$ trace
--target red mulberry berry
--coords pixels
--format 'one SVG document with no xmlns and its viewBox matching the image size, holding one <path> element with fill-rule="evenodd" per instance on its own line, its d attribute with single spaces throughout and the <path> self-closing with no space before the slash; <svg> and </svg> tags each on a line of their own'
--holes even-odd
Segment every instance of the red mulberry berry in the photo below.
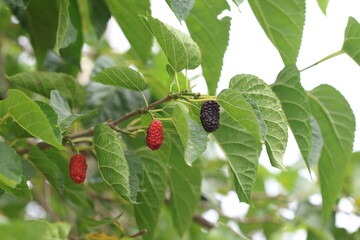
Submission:
<svg viewBox="0 0 360 240">
<path fill-rule="evenodd" d="M 85 181 L 86 175 L 87 165 L 85 156 L 84 156 L 80 154 L 77 154 L 71 157 L 69 168 L 70 172 L 70 176 L 72 180 L 76 183 L 81 183 Z"/>
<path fill-rule="evenodd" d="M 219 127 L 219 123 L 220 113 L 219 114 L 220 109 L 220 105 L 215 101 L 210 100 L 205 102 L 201 105 L 200 119 L 203 127 L 205 131 L 210 132 L 214 132 Z"/>
<path fill-rule="evenodd" d="M 158 120 L 154 120 L 149 126 L 147 130 L 147 135 L 146 139 L 147 145 L 152 151 L 159 149 L 161 146 L 164 138 L 163 133 L 163 129 L 162 122 Z"/>
</svg>

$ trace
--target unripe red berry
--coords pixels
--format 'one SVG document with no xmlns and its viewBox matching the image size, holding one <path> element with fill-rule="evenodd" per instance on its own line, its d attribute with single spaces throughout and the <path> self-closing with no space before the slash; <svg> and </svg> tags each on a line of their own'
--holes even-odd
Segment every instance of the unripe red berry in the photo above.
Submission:
<svg viewBox="0 0 360 240">
<path fill-rule="evenodd" d="M 85 156 L 84 156 L 80 154 L 77 154 L 71 157 L 69 168 L 70 172 L 70 176 L 72 180 L 76 183 L 82 183 L 85 181 L 86 175 L 87 165 Z"/>
<path fill-rule="evenodd" d="M 163 133 L 163 129 L 162 122 L 158 120 L 153 120 L 149 126 L 147 130 L 147 135 L 146 139 L 147 145 L 152 151 L 159 149 L 161 146 L 164 138 Z"/>
</svg>

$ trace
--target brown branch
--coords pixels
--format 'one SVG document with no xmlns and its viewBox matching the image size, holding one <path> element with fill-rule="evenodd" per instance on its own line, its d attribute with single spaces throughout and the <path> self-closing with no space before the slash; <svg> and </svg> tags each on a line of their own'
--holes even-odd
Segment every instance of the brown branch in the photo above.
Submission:
<svg viewBox="0 0 360 240">
<path fill-rule="evenodd" d="M 128 238 L 133 238 L 144 235 L 145 234 L 148 232 L 147 229 L 144 229 L 139 232 L 135 234 L 128 236 Z"/>
<path fill-rule="evenodd" d="M 194 214 L 193 217 L 193 221 L 198 223 L 204 227 L 210 229 L 212 229 L 216 227 L 217 226 L 216 224 L 211 222 L 204 218 L 200 215 L 198 214 Z"/>
<path fill-rule="evenodd" d="M 172 99 L 176 99 L 182 93 L 175 94 L 169 93 L 166 97 L 150 104 L 147 106 L 141 107 L 124 115 L 117 119 L 113 121 L 107 121 L 102 124 L 104 124 L 109 126 L 114 129 L 116 129 L 117 125 L 135 116 L 143 114 L 148 110 L 156 107 L 163 103 L 171 101 Z M 78 132 L 71 134 L 67 136 L 69 139 L 73 139 L 86 136 L 90 136 L 94 134 L 94 127 L 91 127 L 91 128 Z M 48 143 L 42 142 L 37 144 L 37 148 L 38 147 L 42 150 L 52 147 Z M 24 148 L 26 149 L 21 149 L 16 152 L 20 155 L 21 155 L 25 154 L 29 152 L 29 148 Z"/>
</svg>

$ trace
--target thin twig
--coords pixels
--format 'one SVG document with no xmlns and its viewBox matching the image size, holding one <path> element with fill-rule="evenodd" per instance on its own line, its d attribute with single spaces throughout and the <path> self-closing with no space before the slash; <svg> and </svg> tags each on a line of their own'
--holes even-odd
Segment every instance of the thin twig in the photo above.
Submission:
<svg viewBox="0 0 360 240">
<path fill-rule="evenodd" d="M 139 232 L 132 235 L 128 236 L 128 238 L 133 238 L 144 235 L 145 234 L 148 232 L 147 229 L 144 229 Z"/>
<path fill-rule="evenodd" d="M 210 229 L 215 228 L 217 225 L 216 224 L 211 222 L 204 218 L 200 215 L 198 214 L 194 214 L 193 217 L 193 221 L 198 223 L 204 227 Z"/>
<path fill-rule="evenodd" d="M 121 117 L 113 121 L 107 121 L 102 124 L 104 124 L 109 126 L 114 129 L 118 126 L 117 125 L 135 116 L 146 113 L 147 110 L 154 108 L 159 105 L 163 103 L 168 102 L 172 100 L 177 98 L 179 94 L 171 94 L 171 93 L 164 97 L 164 98 L 152 103 L 147 106 L 141 107 L 124 115 Z M 90 136 L 94 134 L 94 127 L 91 127 L 91 128 L 78 132 L 68 135 L 67 138 L 72 139 L 73 139 L 86 136 Z M 42 150 L 43 150 L 48 148 L 52 146 L 44 142 L 42 142 L 37 144 L 37 148 L 38 147 Z M 29 148 L 24 148 L 26 149 L 21 149 L 16 152 L 20 155 L 21 155 L 25 154 L 29 152 Z"/>
</svg>

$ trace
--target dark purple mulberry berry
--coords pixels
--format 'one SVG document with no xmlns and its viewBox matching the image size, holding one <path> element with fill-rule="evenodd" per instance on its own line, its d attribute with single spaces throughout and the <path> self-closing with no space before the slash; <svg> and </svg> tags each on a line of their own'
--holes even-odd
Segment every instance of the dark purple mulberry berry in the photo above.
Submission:
<svg viewBox="0 0 360 240">
<path fill-rule="evenodd" d="M 210 100 L 203 103 L 201 108 L 200 117 L 201 122 L 203 127 L 205 131 L 210 132 L 214 132 L 219 126 L 219 121 L 220 115 L 219 110 L 220 112 L 220 106 L 216 101 Z"/>
</svg>

